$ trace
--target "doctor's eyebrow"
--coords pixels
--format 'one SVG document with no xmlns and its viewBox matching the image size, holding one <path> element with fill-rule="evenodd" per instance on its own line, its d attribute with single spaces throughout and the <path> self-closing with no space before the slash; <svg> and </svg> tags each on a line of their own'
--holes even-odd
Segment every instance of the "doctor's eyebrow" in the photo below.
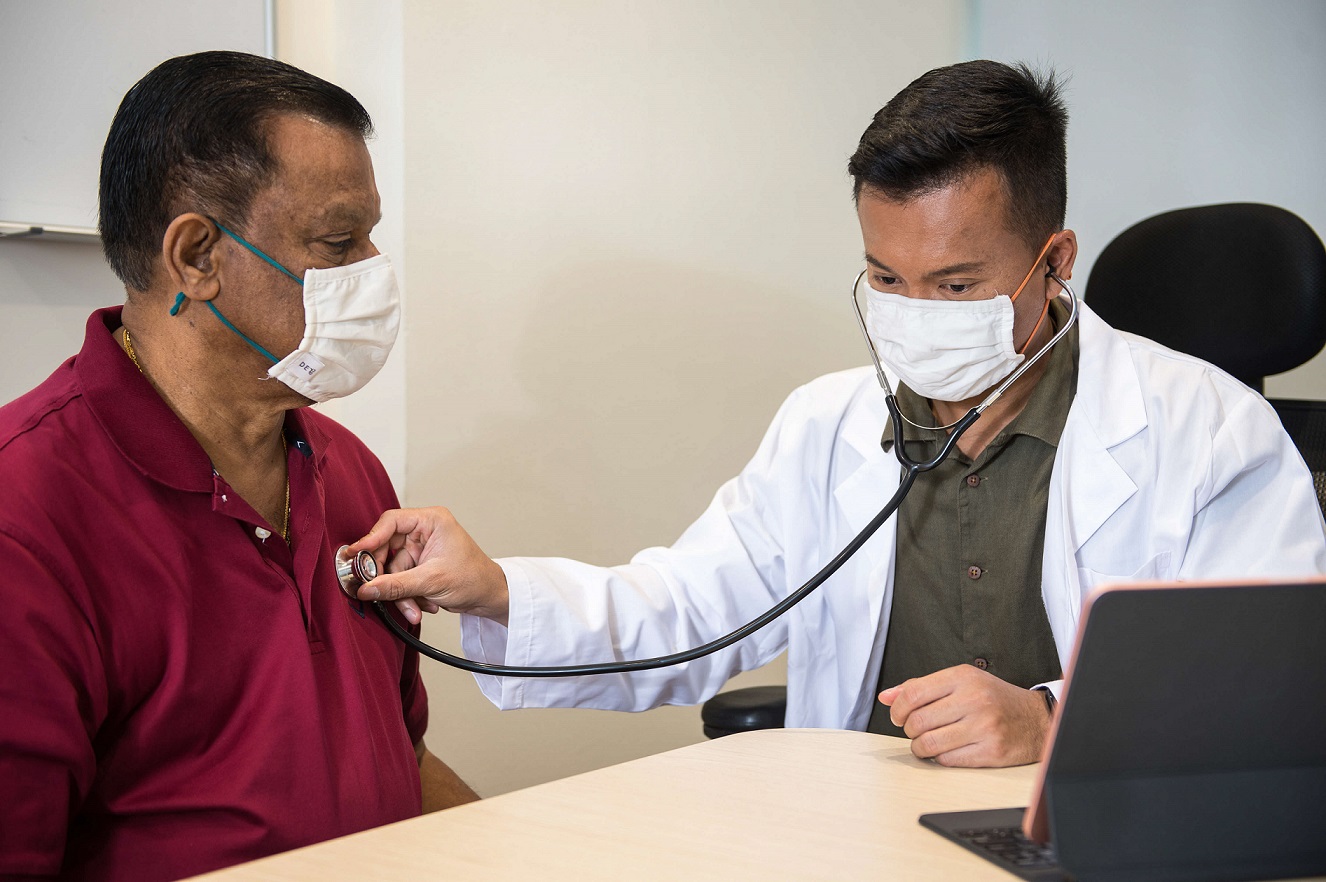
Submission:
<svg viewBox="0 0 1326 882">
<path fill-rule="evenodd" d="M 970 261 L 951 265 L 926 274 L 923 279 L 928 280 L 972 273 L 978 273 L 986 270 L 986 264 L 981 261 Z M 896 275 L 900 274 L 866 252 L 864 256 L 867 263 L 882 271 Z"/>
</svg>

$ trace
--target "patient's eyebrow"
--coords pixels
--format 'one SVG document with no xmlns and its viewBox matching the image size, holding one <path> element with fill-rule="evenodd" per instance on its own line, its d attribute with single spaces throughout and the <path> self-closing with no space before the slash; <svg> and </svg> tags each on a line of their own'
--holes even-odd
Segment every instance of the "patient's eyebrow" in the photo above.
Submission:
<svg viewBox="0 0 1326 882">
<path fill-rule="evenodd" d="M 371 219 L 370 227 L 376 227 L 382 220 L 383 214 L 380 209 L 371 216 L 358 207 L 352 205 L 340 204 L 334 202 L 325 206 L 322 211 L 315 214 L 313 223 L 326 227 L 356 227 L 363 219 Z"/>
</svg>

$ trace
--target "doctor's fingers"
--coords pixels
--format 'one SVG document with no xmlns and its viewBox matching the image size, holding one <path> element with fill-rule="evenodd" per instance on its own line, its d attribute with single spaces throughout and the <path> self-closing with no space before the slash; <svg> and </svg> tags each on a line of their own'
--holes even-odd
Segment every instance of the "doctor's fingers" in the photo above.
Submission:
<svg viewBox="0 0 1326 882">
<path fill-rule="evenodd" d="M 358 592 L 359 598 L 365 600 L 398 601 L 413 598 L 426 598 L 432 603 L 443 608 L 447 607 L 446 598 L 450 591 L 450 582 L 441 566 L 424 564 L 404 571 L 386 573 L 362 585 Z"/>
<path fill-rule="evenodd" d="M 934 758 L 943 764 L 965 754 L 957 753 L 972 748 L 979 740 L 971 726 L 958 722 L 926 731 L 911 739 L 911 752 L 919 758 Z"/>
<path fill-rule="evenodd" d="M 505 573 L 497 563 L 488 557 L 463 528 L 451 518 L 451 524 L 445 531 L 434 534 L 412 568 L 380 575 L 360 588 L 359 597 L 366 600 L 399 600 L 410 597 L 423 599 L 447 611 L 481 616 L 505 625 L 509 611 L 509 592 Z"/>
<path fill-rule="evenodd" d="M 425 604 L 433 609 L 426 610 L 432 612 L 436 612 L 438 608 L 430 602 L 424 601 L 421 603 L 412 598 L 395 601 L 396 607 L 410 624 L 419 624 L 422 619 L 421 607 Z"/>
<path fill-rule="evenodd" d="M 418 509 L 395 509 L 384 512 L 366 535 L 350 546 L 352 553 L 369 549 L 376 557 L 387 548 L 395 550 L 412 544 L 421 547 L 426 547 L 434 535 L 458 526 L 450 511 L 442 507 Z"/>
<path fill-rule="evenodd" d="M 390 555 L 385 562 L 384 571 L 388 573 L 397 573 L 406 571 L 413 568 L 422 562 L 422 549 L 416 548 L 404 547 L 391 550 Z"/>
<path fill-rule="evenodd" d="M 1001 765 L 992 760 L 985 744 L 958 730 L 953 733 L 953 737 L 947 740 L 955 746 L 950 749 L 931 752 L 934 748 L 929 744 L 923 743 L 919 749 L 916 740 L 912 742 L 914 755 L 923 758 L 929 758 L 943 766 L 955 768 L 987 768 Z M 959 727 L 947 727 L 947 729 L 956 729 Z M 936 730 L 941 733 L 947 730 Z"/>
<path fill-rule="evenodd" d="M 910 738 L 915 739 L 928 732 L 959 723 L 965 717 L 965 710 L 961 703 L 950 695 L 920 706 L 909 713 L 902 727 L 906 735 Z"/>
<path fill-rule="evenodd" d="M 887 689 L 880 693 L 879 700 L 890 707 L 890 719 L 897 726 L 905 727 L 911 715 L 917 710 L 952 694 L 954 690 L 950 678 L 943 676 L 945 672 L 941 671 L 934 674 L 908 680 L 897 686 Z"/>
</svg>

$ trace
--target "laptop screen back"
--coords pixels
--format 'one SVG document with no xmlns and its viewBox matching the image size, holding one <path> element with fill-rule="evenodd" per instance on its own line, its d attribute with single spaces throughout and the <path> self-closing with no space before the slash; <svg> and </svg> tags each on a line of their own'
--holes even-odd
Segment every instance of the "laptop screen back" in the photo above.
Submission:
<svg viewBox="0 0 1326 882">
<path fill-rule="evenodd" d="M 1049 833 L 1064 868 L 1082 877 L 1235 878 L 1313 871 L 1326 865 L 1326 581 L 1292 584 L 1136 584 L 1106 589 L 1093 598 L 1084 617 L 1036 802 L 1045 824 L 1029 824 L 1032 835 Z"/>
</svg>

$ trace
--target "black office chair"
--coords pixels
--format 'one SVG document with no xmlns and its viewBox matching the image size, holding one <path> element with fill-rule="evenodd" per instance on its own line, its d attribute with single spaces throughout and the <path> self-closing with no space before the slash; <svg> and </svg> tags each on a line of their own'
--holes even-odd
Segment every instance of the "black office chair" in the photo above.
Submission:
<svg viewBox="0 0 1326 882">
<path fill-rule="evenodd" d="M 1242 203 L 1179 209 L 1148 218 L 1121 233 L 1102 251 L 1090 274 L 1084 294 L 1092 309 L 1119 330 L 1131 331 L 1215 364 L 1261 392 L 1265 377 L 1295 368 L 1313 358 L 1326 344 L 1326 249 L 1314 231 L 1296 215 L 1274 206 Z M 778 686 L 732 690 L 715 696 L 701 708 L 705 734 L 711 738 L 746 730 L 782 727 L 786 705 L 786 688 Z M 1269 399 L 1312 472 L 1319 503 L 1326 512 L 1326 401 Z"/>
</svg>

